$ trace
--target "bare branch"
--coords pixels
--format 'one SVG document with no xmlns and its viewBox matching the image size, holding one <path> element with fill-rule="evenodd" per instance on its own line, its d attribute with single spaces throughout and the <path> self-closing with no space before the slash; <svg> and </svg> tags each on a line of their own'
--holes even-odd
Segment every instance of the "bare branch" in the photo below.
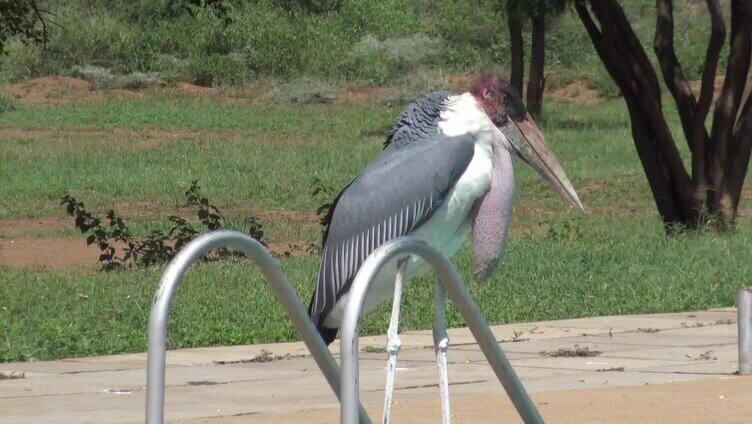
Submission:
<svg viewBox="0 0 752 424">
<path fill-rule="evenodd" d="M 46 53 L 47 47 L 47 38 L 48 34 L 47 30 L 46 21 L 42 15 L 37 5 L 35 0 L 27 0 L 34 12 L 38 20 L 42 26 L 42 36 L 43 48 Z"/>
<path fill-rule="evenodd" d="M 609 44 L 608 40 L 604 39 L 603 34 L 593 20 L 591 15 L 584 0 L 577 0 L 575 3 L 575 8 L 596 50 L 604 65 L 623 93 L 627 91 L 635 92 L 636 88 L 629 78 L 626 74 L 627 68 L 619 66 L 615 66 L 616 61 L 613 55 L 614 46 Z"/>
<path fill-rule="evenodd" d="M 694 154 L 695 146 L 692 142 L 692 135 L 695 109 L 697 104 L 693 93 L 679 61 L 676 55 L 674 43 L 674 32 L 673 9 L 671 0 L 656 0 L 657 18 L 654 39 L 654 50 L 659 62 L 664 81 L 675 101 L 681 121 L 683 130 L 690 149 Z"/>
<path fill-rule="evenodd" d="M 688 212 L 691 184 L 661 110 L 659 84 L 652 66 L 617 2 L 600 0 L 589 2 L 593 15 L 592 17 L 586 1 L 577 0 L 575 7 L 603 63 L 622 91 L 630 114 L 633 139 L 659 212 L 665 224 L 684 222 Z M 598 20 L 599 26 L 594 22 L 594 18 Z"/>
<path fill-rule="evenodd" d="M 709 138 L 705 128 L 705 122 L 711 106 L 714 92 L 714 86 L 720 54 L 725 40 L 726 30 L 721 10 L 717 0 L 706 0 L 711 19 L 711 33 L 706 53 L 706 57 L 702 77 L 699 98 L 695 107 L 691 130 L 688 140 L 693 153 L 692 158 L 692 177 L 700 202 L 705 203 L 705 187 L 707 183 L 707 176 L 705 166 L 706 156 L 705 151 L 709 143 Z"/>
<path fill-rule="evenodd" d="M 518 91 L 519 96 L 522 98 L 523 94 L 524 65 L 524 56 L 522 26 L 520 15 L 514 6 L 515 2 L 508 0 L 506 4 L 507 21 L 508 25 L 510 40 L 511 66 L 510 84 Z"/>
<path fill-rule="evenodd" d="M 601 22 L 601 26 L 604 38 L 613 40 L 615 48 L 611 54 L 620 62 L 619 68 L 626 66 L 632 69 L 633 74 L 632 79 L 638 90 L 633 100 L 641 104 L 644 112 L 643 118 L 649 121 L 661 154 L 662 159 L 670 173 L 674 187 L 682 205 L 688 206 L 690 202 L 691 181 L 674 142 L 671 131 L 662 112 L 660 93 L 660 87 L 655 70 L 635 34 L 620 5 L 614 0 L 591 1 L 593 11 Z"/>
<path fill-rule="evenodd" d="M 747 174 L 750 157 L 752 150 L 752 96 L 748 96 L 742 108 L 738 122 L 733 135 L 733 146 L 734 152 L 728 165 L 729 173 L 726 177 L 725 186 L 725 190 L 730 193 L 734 201 L 734 210 L 737 210 L 742 188 Z"/>
<path fill-rule="evenodd" d="M 660 97 L 660 85 L 657 76 L 649 59 L 639 40 L 632 29 L 631 24 L 624 13 L 623 9 L 616 0 L 601 0 L 601 1 L 590 2 L 595 5 L 607 5 L 608 11 L 612 25 L 610 27 L 619 33 L 619 37 L 623 40 L 624 45 L 635 59 L 634 64 L 638 63 L 643 65 L 647 64 L 649 66 L 642 66 L 646 72 L 640 71 L 641 77 L 649 84 L 650 90 L 658 94 L 658 100 Z"/>
</svg>

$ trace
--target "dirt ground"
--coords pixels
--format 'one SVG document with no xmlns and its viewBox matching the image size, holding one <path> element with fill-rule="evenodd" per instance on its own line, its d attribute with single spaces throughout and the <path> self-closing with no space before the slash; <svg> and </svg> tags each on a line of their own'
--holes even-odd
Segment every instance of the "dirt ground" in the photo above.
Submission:
<svg viewBox="0 0 752 424">
<path fill-rule="evenodd" d="M 51 269 L 64 269 L 77 268 L 93 271 L 99 269 L 98 258 L 101 253 L 96 245 L 86 245 L 84 235 L 79 235 L 70 237 L 48 236 L 43 233 L 58 231 L 65 228 L 73 228 L 72 220 L 54 217 L 44 218 L 12 219 L 0 219 L 0 265 L 30 269 L 38 268 Z M 266 242 L 271 253 L 282 256 L 307 256 L 315 246 L 296 240 L 271 240 Z M 275 210 L 262 213 L 253 213 L 266 221 L 277 220 L 318 225 L 318 215 L 282 210 Z M 148 210 L 147 214 L 158 216 L 157 210 Z M 120 209 L 132 209 L 133 205 Z"/>
<path fill-rule="evenodd" d="M 573 390 L 536 393 L 532 396 L 545 421 L 553 423 L 681 423 L 685 424 L 728 423 L 752 423 L 752 404 L 749 400 L 752 390 L 750 378 L 715 379 L 710 383 L 699 381 L 623 387 L 610 387 L 597 390 Z M 500 395 L 454 395 L 452 399 L 453 421 L 465 423 L 508 423 L 521 421 L 509 400 Z M 298 423 L 326 423 L 338 416 L 338 410 L 332 408 L 304 412 L 280 414 L 266 413 L 208 419 L 178 420 L 179 423 L 236 424 L 249 422 L 277 424 Z M 422 399 L 396 400 L 393 415 L 395 422 L 430 423 L 440 422 L 440 408 L 435 395 L 431 394 Z M 368 408 L 373 417 L 380 416 L 380 405 L 372 405 Z"/>
<path fill-rule="evenodd" d="M 552 90 L 548 95 L 552 100 L 563 102 L 573 102 L 588 105 L 592 105 L 597 103 L 600 101 L 601 97 L 600 93 L 596 90 L 589 87 L 582 81 L 574 81 L 570 83 Z"/>
<path fill-rule="evenodd" d="M 17 237 L 9 239 L 0 239 L 0 264 L 22 268 L 33 268 L 37 267 L 61 269 L 72 268 L 85 268 L 96 269 L 97 259 L 100 253 L 99 249 L 93 245 L 87 246 L 83 237 L 71 238 L 48 237 L 44 238 L 22 238 Z"/>
</svg>

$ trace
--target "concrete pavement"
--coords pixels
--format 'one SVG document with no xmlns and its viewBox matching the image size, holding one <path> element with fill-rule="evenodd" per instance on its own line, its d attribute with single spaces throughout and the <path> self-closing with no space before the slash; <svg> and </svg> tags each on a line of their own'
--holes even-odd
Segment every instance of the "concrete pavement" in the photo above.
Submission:
<svg viewBox="0 0 752 424">
<path fill-rule="evenodd" d="M 733 308 L 685 313 L 604 317 L 496 326 L 491 328 L 548 422 L 693 422 L 752 423 L 752 379 L 736 376 L 736 314 Z M 338 403 L 301 342 L 279 344 L 186 349 L 168 352 L 166 412 L 170 421 L 188 423 L 258 423 L 338 422 Z M 42 362 L 0 364 L 0 372 L 26 373 L 24 379 L 0 380 L 0 423 L 75 423 L 142 422 L 145 399 L 145 353 Z M 449 329 L 451 345 L 449 353 L 452 402 L 454 422 L 481 422 L 520 421 L 467 328 Z M 404 333 L 398 372 L 395 411 L 395 422 L 439 422 L 439 404 L 431 331 Z M 385 354 L 385 336 L 361 337 L 361 396 L 374 420 L 379 422 L 383 397 Z"/>
</svg>

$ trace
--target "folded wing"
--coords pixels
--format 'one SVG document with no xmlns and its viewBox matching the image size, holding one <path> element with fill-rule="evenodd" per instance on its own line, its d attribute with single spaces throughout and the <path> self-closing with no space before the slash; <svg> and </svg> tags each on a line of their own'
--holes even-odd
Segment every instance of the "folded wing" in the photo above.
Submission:
<svg viewBox="0 0 752 424">
<path fill-rule="evenodd" d="M 442 204 L 447 194 L 466 169 L 472 158 L 474 150 L 474 142 L 470 136 L 448 137 L 435 133 L 426 142 L 412 143 L 393 150 L 386 150 L 340 193 L 328 217 L 328 226 L 324 238 L 322 260 L 316 288 L 309 309 L 309 313 L 314 323 L 321 328 L 325 318 L 339 297 L 348 290 L 352 280 L 367 256 L 386 241 L 408 234 L 425 222 Z"/>
</svg>

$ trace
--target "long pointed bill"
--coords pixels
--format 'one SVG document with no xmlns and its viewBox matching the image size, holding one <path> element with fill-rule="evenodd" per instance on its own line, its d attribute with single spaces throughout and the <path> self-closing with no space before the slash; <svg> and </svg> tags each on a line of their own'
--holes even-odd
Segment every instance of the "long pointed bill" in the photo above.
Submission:
<svg viewBox="0 0 752 424">
<path fill-rule="evenodd" d="M 547 145 L 542 134 L 530 116 L 528 113 L 519 123 L 510 118 L 507 125 L 500 128 L 522 159 L 535 169 L 554 189 L 562 194 L 572 206 L 577 207 L 584 215 L 586 212 L 578 196 L 556 157 Z"/>
</svg>

